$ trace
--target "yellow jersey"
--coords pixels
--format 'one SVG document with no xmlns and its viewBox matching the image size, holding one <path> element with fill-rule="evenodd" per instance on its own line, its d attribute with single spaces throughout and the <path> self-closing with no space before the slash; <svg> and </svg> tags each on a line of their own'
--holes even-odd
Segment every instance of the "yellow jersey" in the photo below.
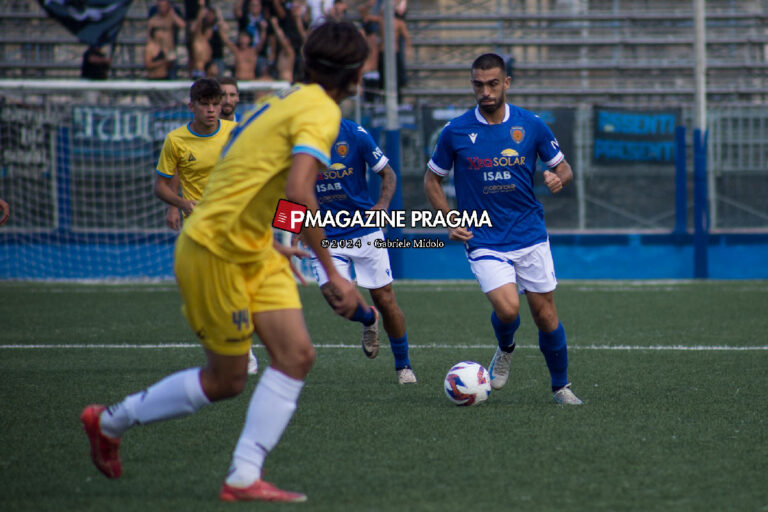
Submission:
<svg viewBox="0 0 768 512">
<path fill-rule="evenodd" d="M 166 136 L 157 167 L 156 172 L 167 178 L 171 178 L 178 173 L 183 196 L 185 199 L 197 201 L 201 198 L 211 172 L 219 158 L 222 149 L 229 139 L 230 134 L 237 124 L 227 120 L 219 120 L 219 125 L 215 132 L 207 135 L 198 134 L 193 131 L 188 123 L 172 131 Z"/>
<path fill-rule="evenodd" d="M 222 259 L 237 263 L 252 262 L 261 259 L 261 252 L 272 245 L 272 224 L 278 200 L 285 196 L 285 187 L 294 154 L 303 153 L 313 156 L 326 168 L 330 163 L 330 150 L 338 134 L 342 115 L 338 106 L 318 84 L 298 84 L 264 98 L 254 110 L 245 115 L 222 152 L 222 156 L 213 170 L 202 198 L 183 226 L 184 233 Z"/>
</svg>

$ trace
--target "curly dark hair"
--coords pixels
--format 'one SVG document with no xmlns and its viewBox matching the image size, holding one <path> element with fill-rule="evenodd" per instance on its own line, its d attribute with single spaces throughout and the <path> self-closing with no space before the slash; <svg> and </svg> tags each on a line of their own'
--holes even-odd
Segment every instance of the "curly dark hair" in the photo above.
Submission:
<svg viewBox="0 0 768 512">
<path fill-rule="evenodd" d="M 194 102 L 204 100 L 219 100 L 224 96 L 223 91 L 217 80 L 213 78 L 200 78 L 193 83 L 190 89 L 190 101 Z"/>
</svg>

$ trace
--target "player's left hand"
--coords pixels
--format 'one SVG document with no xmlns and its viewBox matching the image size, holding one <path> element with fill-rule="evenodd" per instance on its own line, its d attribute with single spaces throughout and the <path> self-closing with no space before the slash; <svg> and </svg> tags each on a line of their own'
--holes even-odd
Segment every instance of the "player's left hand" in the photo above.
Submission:
<svg viewBox="0 0 768 512">
<path fill-rule="evenodd" d="M 377 202 L 375 205 L 370 208 L 370 210 L 387 210 L 388 206 L 389 205 L 382 204 Z"/>
<path fill-rule="evenodd" d="M 302 258 L 307 258 L 311 256 L 310 254 L 294 245 L 288 246 L 283 245 L 274 240 L 273 245 L 277 251 L 288 259 L 289 265 L 292 272 L 302 285 L 306 286 L 307 283 L 303 276 L 294 263 L 292 259 L 293 257 Z"/>
<path fill-rule="evenodd" d="M 546 185 L 552 194 L 560 192 L 563 188 L 562 182 L 557 174 L 550 171 L 545 171 L 543 172 L 545 186 Z"/>
<path fill-rule="evenodd" d="M 181 217 L 178 208 L 174 207 L 169 207 L 167 212 L 166 221 L 167 226 L 175 231 L 179 231 L 181 228 Z"/>
</svg>

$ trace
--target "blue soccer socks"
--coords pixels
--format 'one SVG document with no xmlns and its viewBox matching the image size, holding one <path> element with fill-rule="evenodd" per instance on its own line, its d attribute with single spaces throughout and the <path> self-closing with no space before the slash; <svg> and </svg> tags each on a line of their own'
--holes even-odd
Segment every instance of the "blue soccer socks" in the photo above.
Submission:
<svg viewBox="0 0 768 512">
<path fill-rule="evenodd" d="M 494 310 L 491 315 L 491 321 L 498 343 L 500 349 L 506 352 L 511 352 L 515 349 L 514 334 L 520 325 L 520 318 L 519 313 L 513 323 L 503 323 L 498 317 Z"/>
<path fill-rule="evenodd" d="M 394 358 L 396 370 L 400 370 L 410 366 L 408 338 L 406 332 L 402 337 L 398 338 L 389 337 L 390 345 Z"/>
<path fill-rule="evenodd" d="M 568 384 L 567 370 L 568 366 L 568 356 L 565 330 L 561 322 L 554 331 L 548 332 L 539 331 L 539 347 L 544 356 L 548 368 L 551 376 L 551 383 L 553 392 L 563 387 Z"/>
<path fill-rule="evenodd" d="M 366 326 L 370 326 L 375 322 L 376 318 L 375 313 L 373 308 L 367 305 L 359 304 L 357 308 L 353 314 L 350 318 L 351 321 L 359 322 Z"/>
</svg>

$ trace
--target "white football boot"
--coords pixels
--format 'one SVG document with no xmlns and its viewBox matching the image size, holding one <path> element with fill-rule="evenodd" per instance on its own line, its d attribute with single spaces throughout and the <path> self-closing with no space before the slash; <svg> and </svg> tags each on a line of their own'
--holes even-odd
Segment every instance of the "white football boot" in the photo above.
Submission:
<svg viewBox="0 0 768 512">
<path fill-rule="evenodd" d="M 553 398 L 554 402 L 560 405 L 582 405 L 583 401 L 574 394 L 570 388 L 571 384 L 570 383 L 565 386 L 554 393 Z"/>
<path fill-rule="evenodd" d="M 371 306 L 375 315 L 375 320 L 373 324 L 369 326 L 363 325 L 362 332 L 362 338 L 361 342 L 362 348 L 366 356 L 370 359 L 376 358 L 379 352 L 379 314 L 375 307 Z"/>
<path fill-rule="evenodd" d="M 496 351 L 488 368 L 491 380 L 491 384 L 492 388 L 497 390 L 502 388 L 506 383 L 509 377 L 510 365 L 513 353 L 504 351 L 497 347 Z"/>
<path fill-rule="evenodd" d="M 416 377 L 413 371 L 410 367 L 407 367 L 396 371 L 398 379 L 399 384 L 417 383 Z"/>
</svg>

